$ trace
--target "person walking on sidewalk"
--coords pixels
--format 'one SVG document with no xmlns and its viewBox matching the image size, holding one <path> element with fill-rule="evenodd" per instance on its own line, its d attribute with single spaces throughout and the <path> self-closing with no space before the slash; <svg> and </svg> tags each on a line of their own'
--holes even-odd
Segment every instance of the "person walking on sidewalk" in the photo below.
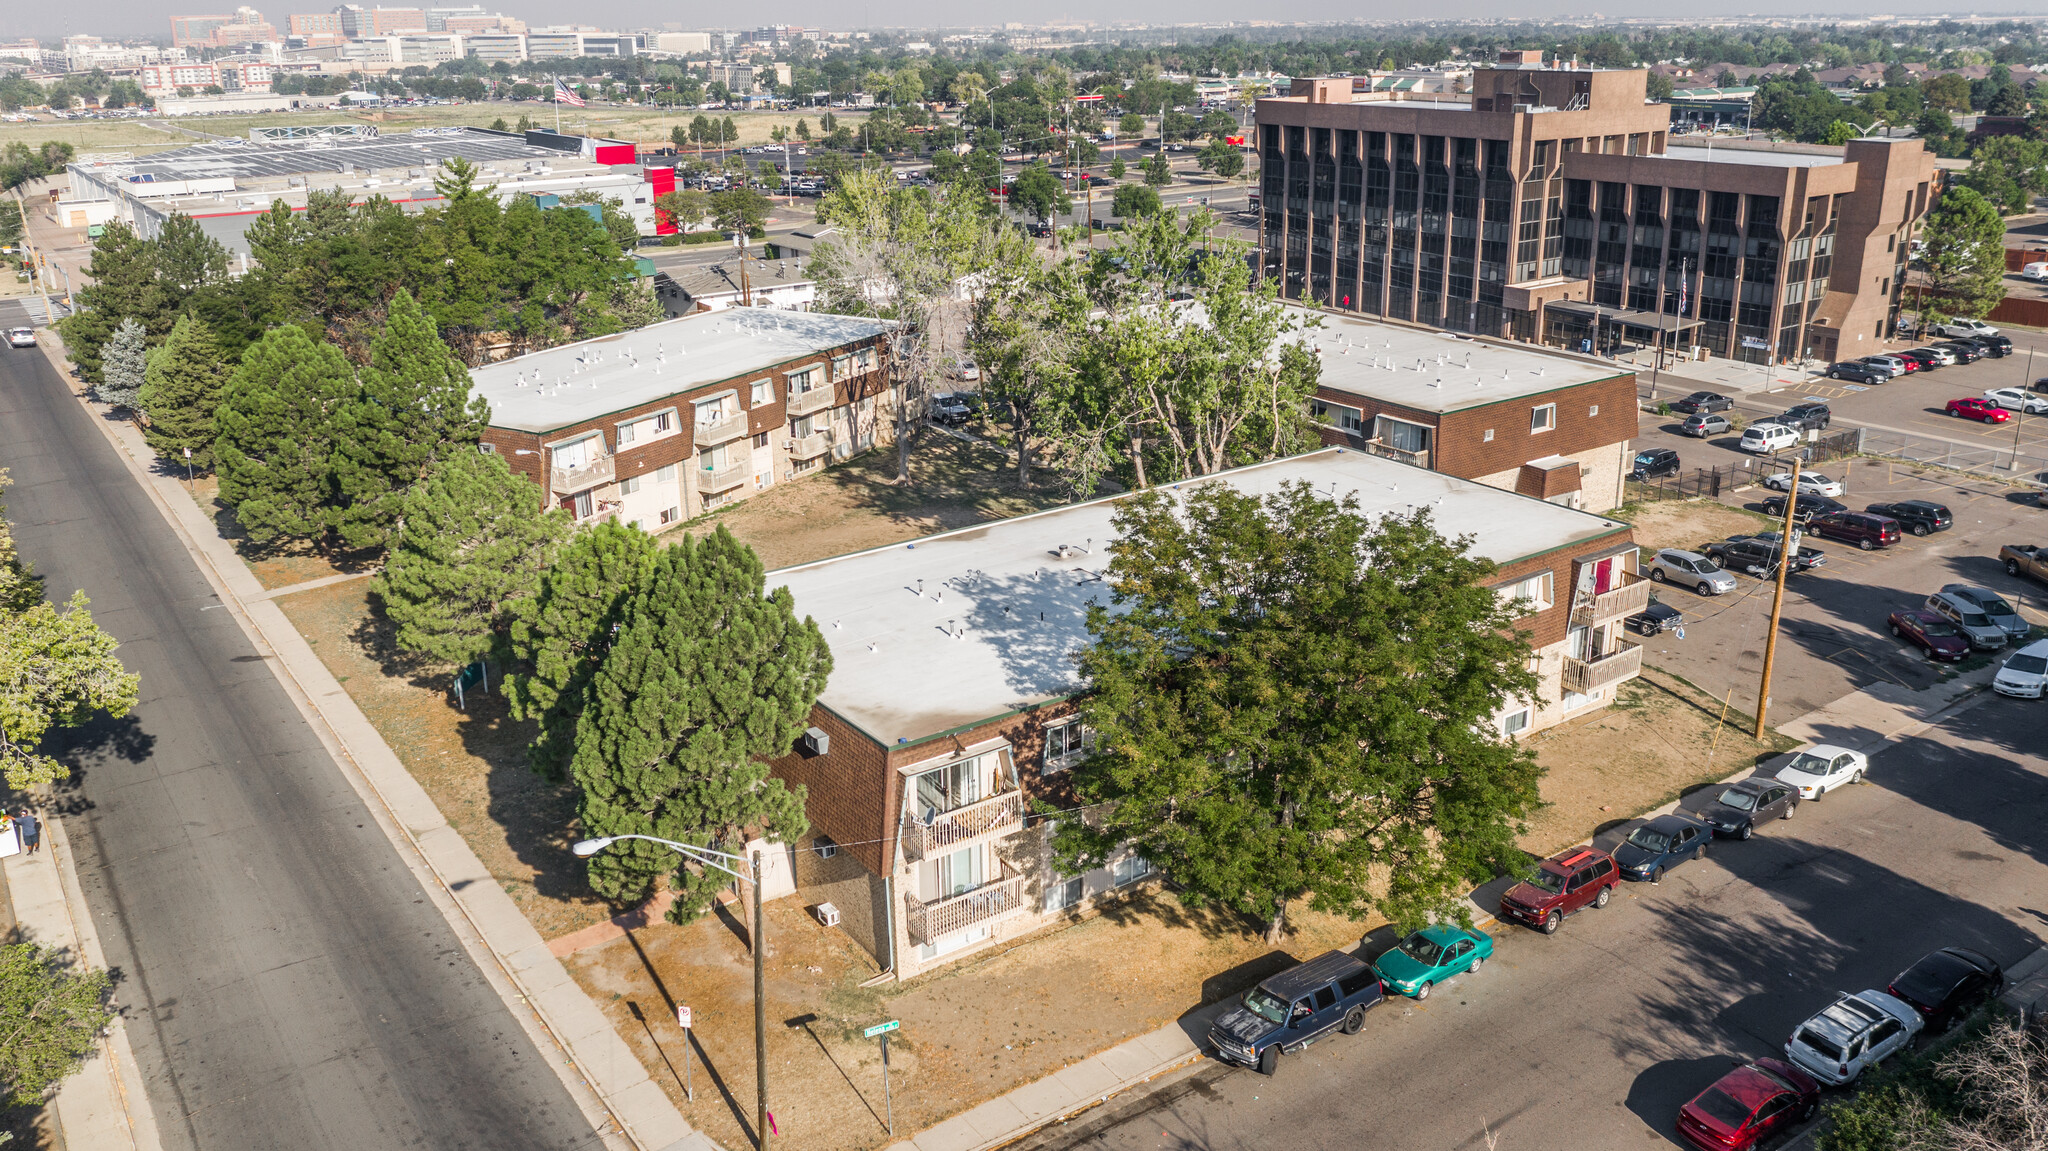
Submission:
<svg viewBox="0 0 2048 1151">
<path fill-rule="evenodd" d="M 24 805 L 19 811 L 16 822 L 19 829 L 25 854 L 33 855 L 39 850 L 40 838 L 40 824 L 28 806 Z"/>
</svg>

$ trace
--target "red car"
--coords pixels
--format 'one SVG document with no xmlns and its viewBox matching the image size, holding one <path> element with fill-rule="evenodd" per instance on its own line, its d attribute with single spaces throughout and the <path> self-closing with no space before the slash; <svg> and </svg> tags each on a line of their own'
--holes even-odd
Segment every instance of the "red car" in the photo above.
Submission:
<svg viewBox="0 0 2048 1151">
<path fill-rule="evenodd" d="M 2009 419 L 2009 413 L 1988 399 L 1977 397 L 1965 397 L 1949 401 L 1946 407 L 1947 413 L 1951 416 L 1972 418 L 1987 423 L 2003 423 Z"/>
<path fill-rule="evenodd" d="M 1921 649 L 1932 661 L 1959 661 L 1969 653 L 1970 644 L 1951 621 L 1931 611 L 1911 609 L 1892 612 L 1887 622 L 1891 634 Z"/>
<path fill-rule="evenodd" d="M 1611 855 L 1587 845 L 1567 850 L 1541 863 L 1532 879 L 1515 885 L 1501 896 L 1501 918 L 1538 928 L 1546 934 L 1555 934 L 1564 917 L 1589 907 L 1605 907 L 1622 876 Z"/>
<path fill-rule="evenodd" d="M 1820 1084 L 1792 1065 L 1777 1059 L 1765 1058 L 1736 1068 L 1681 1108 L 1676 1127 L 1687 1143 L 1704 1151 L 1748 1151 L 1812 1116 L 1818 1106 Z"/>
</svg>

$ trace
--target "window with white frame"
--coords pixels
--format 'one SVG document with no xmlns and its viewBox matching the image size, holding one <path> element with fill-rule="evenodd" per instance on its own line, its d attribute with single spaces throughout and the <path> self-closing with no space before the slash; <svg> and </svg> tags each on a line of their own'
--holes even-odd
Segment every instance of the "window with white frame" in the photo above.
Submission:
<svg viewBox="0 0 2048 1151">
<path fill-rule="evenodd" d="M 810 391 L 820 384 L 818 367 L 808 367 L 801 370 L 787 373 L 787 382 L 792 395 Z"/>
<path fill-rule="evenodd" d="M 603 440 L 599 435 L 591 434 L 569 442 L 550 446 L 553 468 L 572 471 L 584 468 L 602 457 Z"/>
<path fill-rule="evenodd" d="M 1524 615 L 1546 609 L 1552 605 L 1552 577 L 1550 572 L 1541 572 L 1501 587 L 1498 591 L 1514 612 Z"/>
<path fill-rule="evenodd" d="M 618 424 L 618 441 L 621 446 L 660 437 L 673 431 L 675 423 L 673 410 L 665 410 L 649 416 Z"/>
<path fill-rule="evenodd" d="M 661 484 L 672 484 L 676 482 L 677 465 L 672 463 L 656 469 L 653 474 L 655 482 Z"/>
<path fill-rule="evenodd" d="M 1117 861 L 1112 868 L 1112 881 L 1115 886 L 1121 887 L 1150 875 L 1153 869 L 1149 861 L 1140 856 L 1131 855 Z"/>
<path fill-rule="evenodd" d="M 773 381 L 769 379 L 755 381 L 751 386 L 751 402 L 756 405 L 773 403 L 775 398 Z"/>
<path fill-rule="evenodd" d="M 1432 429 L 1427 425 L 1413 423 L 1382 415 L 1376 417 L 1374 437 L 1387 446 L 1406 452 L 1420 453 L 1429 449 Z"/>
<path fill-rule="evenodd" d="M 1531 426 L 1531 432 L 1535 433 L 1553 430 L 1556 426 L 1556 405 L 1554 403 L 1537 406 L 1532 409 Z"/>
<path fill-rule="evenodd" d="M 643 482 L 643 477 L 639 476 L 624 477 L 620 482 L 620 488 L 622 495 L 630 495 L 639 491 Z"/>
<path fill-rule="evenodd" d="M 1531 714 L 1530 709 L 1524 708 L 1515 712 L 1509 713 L 1501 718 L 1500 725 L 1503 734 L 1511 737 L 1520 734 L 1529 728 L 1531 721 Z"/>
<path fill-rule="evenodd" d="M 875 351 L 871 348 L 861 348 L 854 353 L 854 366 L 856 371 L 867 371 L 872 369 L 876 364 Z"/>
<path fill-rule="evenodd" d="M 565 504 L 571 511 L 574 518 L 578 520 L 588 519 L 596 511 L 593 492 L 586 491 L 577 494 L 565 500 Z"/>
<path fill-rule="evenodd" d="M 1362 413 L 1360 409 L 1329 403 L 1320 399 L 1312 399 L 1310 405 L 1312 418 L 1322 423 L 1340 428 L 1346 431 L 1357 432 L 1362 431 L 1363 425 Z"/>
<path fill-rule="evenodd" d="M 659 519 L 660 524 L 665 525 L 673 523 L 680 519 L 680 507 L 671 507 L 663 510 L 660 514 Z"/>
<path fill-rule="evenodd" d="M 1073 907 L 1081 901 L 1084 891 L 1084 880 L 1080 876 L 1069 880 L 1057 881 L 1048 886 L 1045 893 L 1044 910 L 1049 913 Z"/>
<path fill-rule="evenodd" d="M 852 374 L 853 366 L 853 356 L 839 356 L 833 358 L 831 362 L 831 378 L 836 381 L 845 379 Z"/>
<path fill-rule="evenodd" d="M 1042 770 L 1047 773 L 1065 771 L 1079 761 L 1094 746 L 1095 734 L 1078 719 L 1070 719 L 1047 727 L 1045 731 L 1045 744 Z"/>
<path fill-rule="evenodd" d="M 720 423 L 736 413 L 736 396 L 722 396 L 694 403 L 696 425 L 701 427 Z"/>
</svg>

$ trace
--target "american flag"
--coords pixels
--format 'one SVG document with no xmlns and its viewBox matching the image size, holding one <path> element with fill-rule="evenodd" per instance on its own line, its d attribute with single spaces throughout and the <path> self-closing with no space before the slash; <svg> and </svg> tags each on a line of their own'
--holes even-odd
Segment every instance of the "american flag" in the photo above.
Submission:
<svg viewBox="0 0 2048 1151">
<path fill-rule="evenodd" d="M 1681 280 L 1678 299 L 1677 310 L 1679 317 L 1687 316 L 1688 300 L 1689 268 L 1689 261 L 1683 261 L 1682 265 Z"/>
<path fill-rule="evenodd" d="M 578 107 L 586 106 L 586 101 L 572 90 L 560 79 L 556 77 L 554 91 L 554 102 L 567 104 Z"/>
</svg>

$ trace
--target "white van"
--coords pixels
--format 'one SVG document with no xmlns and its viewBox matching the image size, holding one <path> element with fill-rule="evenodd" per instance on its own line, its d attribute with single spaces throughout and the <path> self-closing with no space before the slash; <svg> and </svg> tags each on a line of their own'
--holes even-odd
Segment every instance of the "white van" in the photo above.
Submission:
<svg viewBox="0 0 2048 1151">
<path fill-rule="evenodd" d="M 2048 262 L 2032 262 L 2024 265 L 2020 273 L 2023 279 L 2031 281 L 2048 281 Z"/>
<path fill-rule="evenodd" d="M 1739 445 L 1741 450 L 1761 455 L 1770 454 L 1796 446 L 1800 439 L 1798 431 L 1784 425 L 1769 423 L 1759 423 L 1751 426 L 1743 432 Z"/>
</svg>

